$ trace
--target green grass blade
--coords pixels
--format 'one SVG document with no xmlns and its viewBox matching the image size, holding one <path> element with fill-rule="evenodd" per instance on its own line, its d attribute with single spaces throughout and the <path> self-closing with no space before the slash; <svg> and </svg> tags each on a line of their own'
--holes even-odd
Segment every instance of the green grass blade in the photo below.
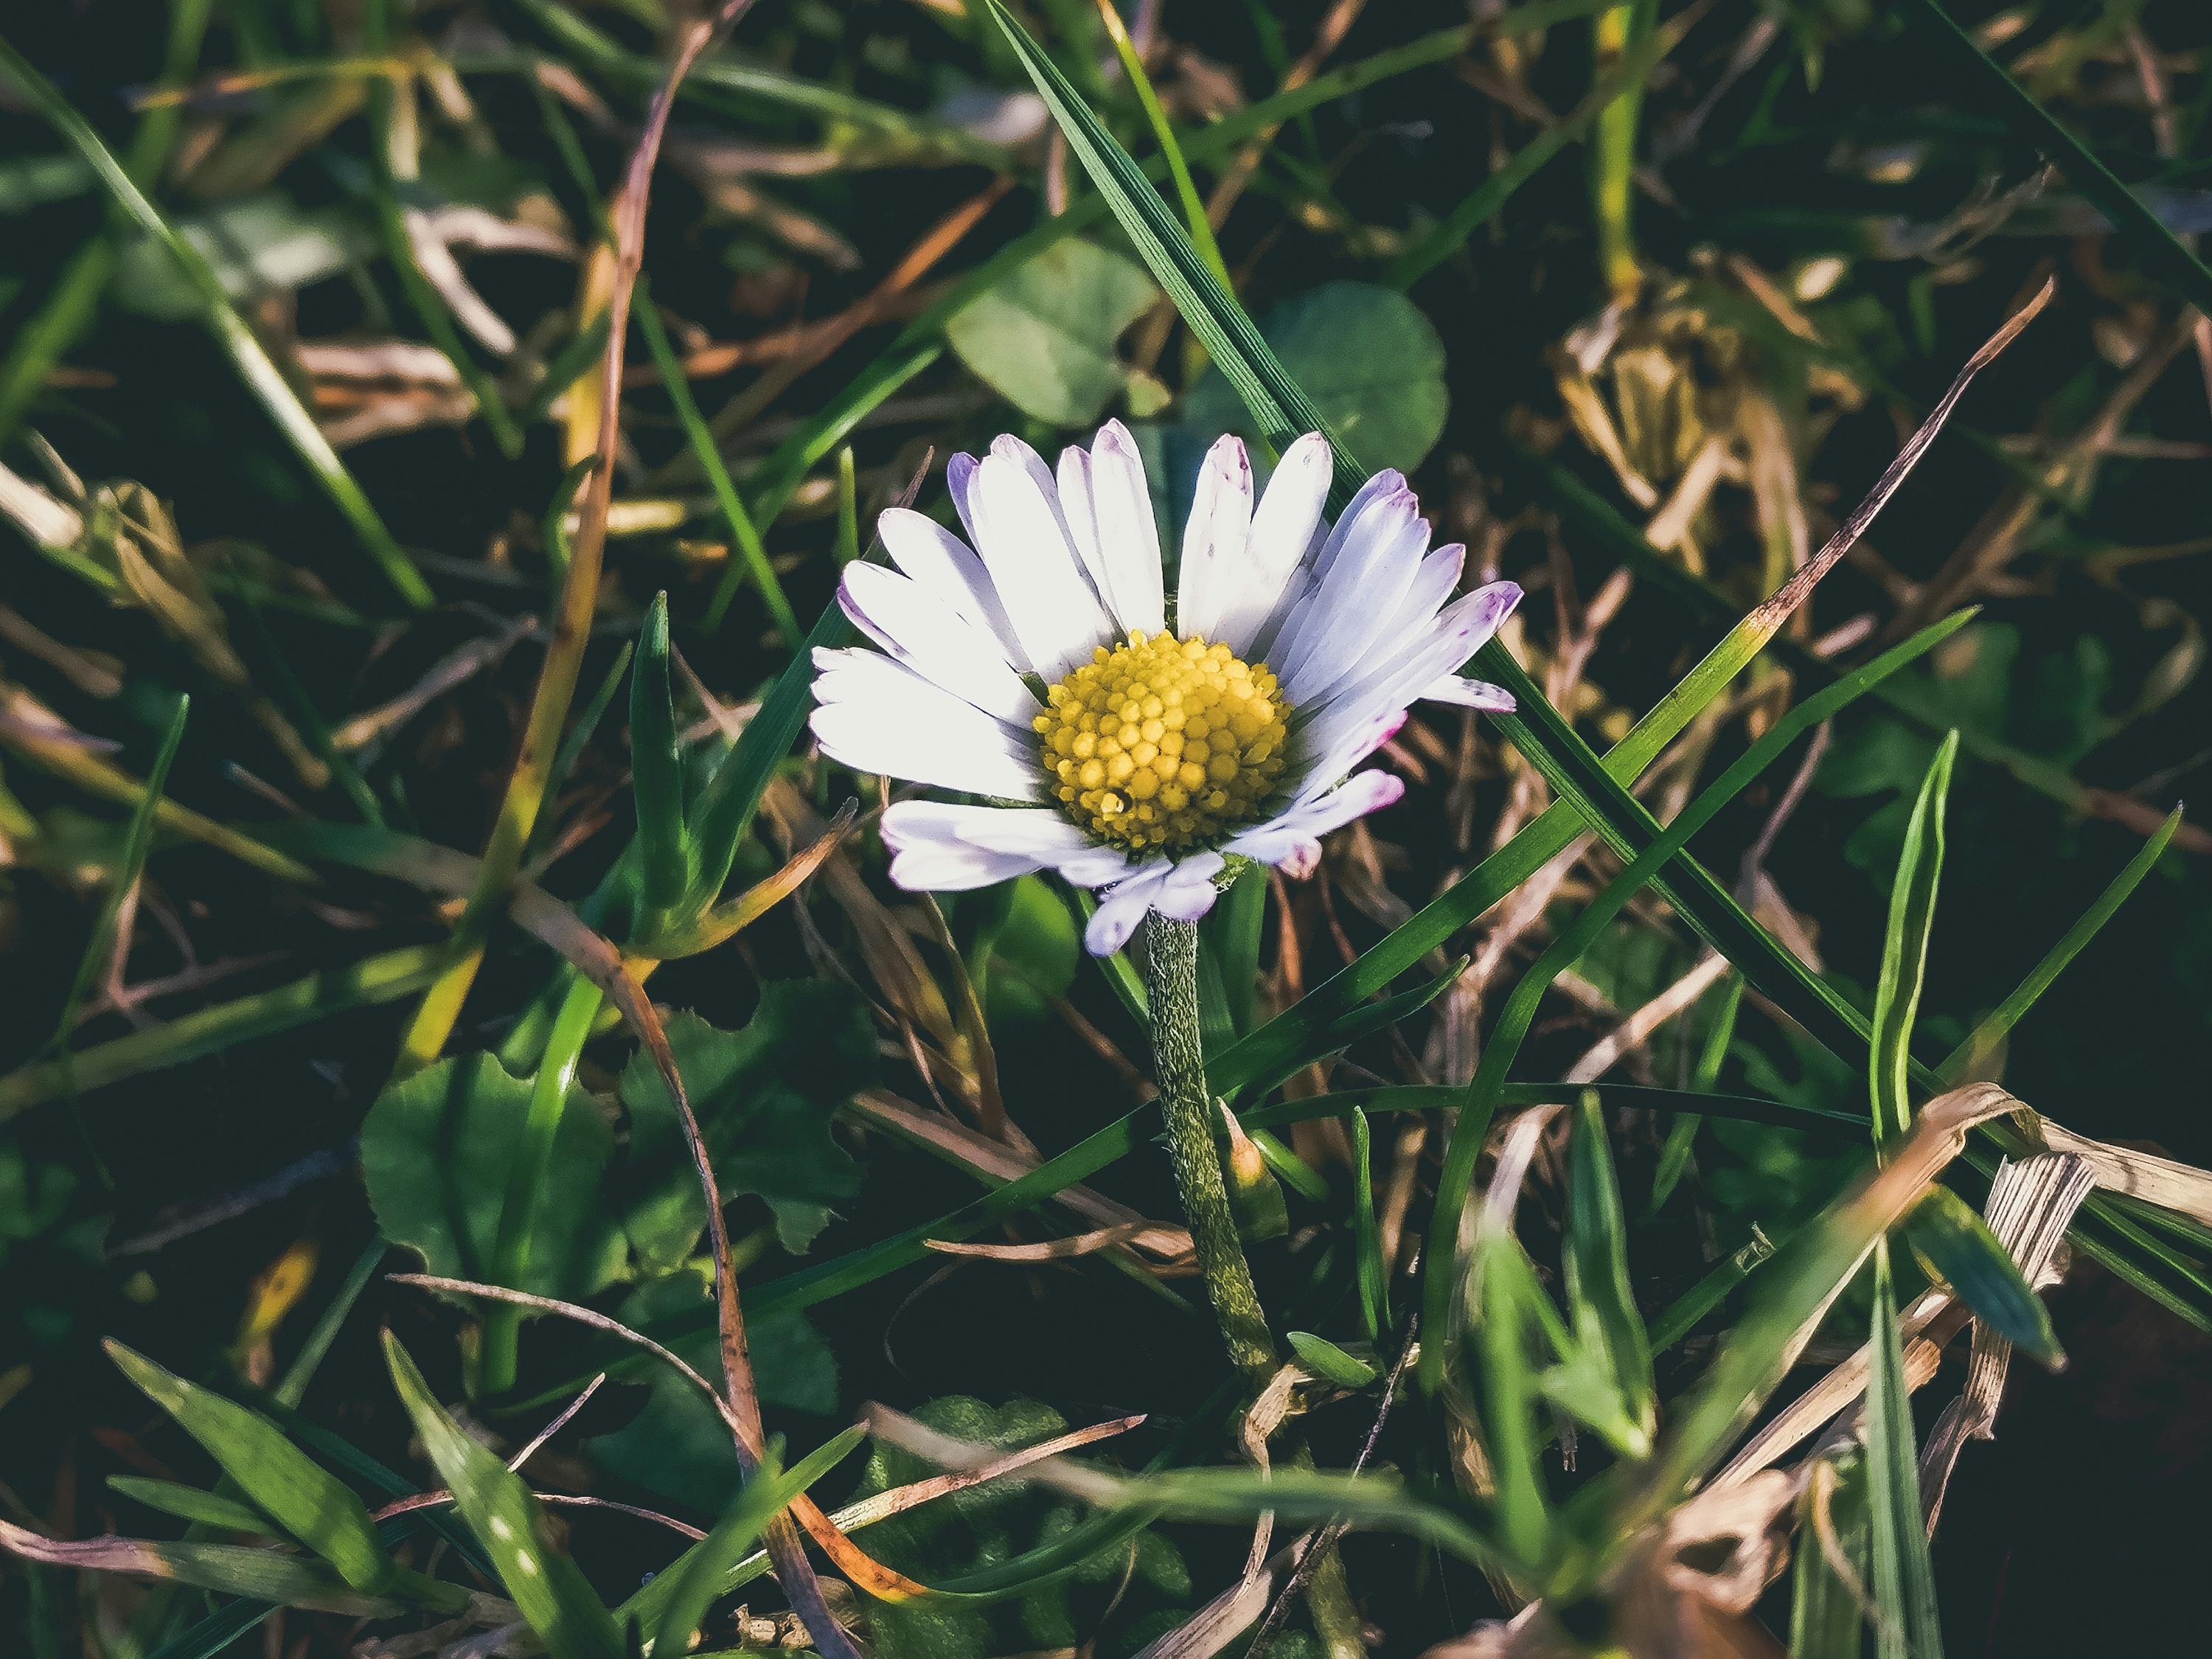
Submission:
<svg viewBox="0 0 2212 1659">
<path fill-rule="evenodd" d="M 139 880 L 150 852 L 155 827 L 168 775 L 185 732 L 190 708 L 190 698 L 179 695 L 159 750 L 126 828 L 122 851 L 92 933 L 82 952 L 50 1045 L 65 1051 L 84 997 L 112 954 L 122 908 Z"/>
<path fill-rule="evenodd" d="M 1955 732 L 1940 746 L 1924 776 L 1909 819 L 1893 883 L 1873 1017 L 1869 1072 L 1874 1138 L 1877 1148 L 1887 1154 L 1911 1129 L 1911 1039 L 1921 997 L 1944 851 L 1944 817 L 1948 788 L 1958 748 Z"/>
<path fill-rule="evenodd" d="M 177 1376 L 119 1343 L 109 1340 L 106 1352 L 125 1375 L 207 1450 L 247 1497 L 289 1534 L 331 1563 L 349 1586 L 371 1595 L 386 1590 L 397 1569 L 358 1495 L 300 1450 L 283 1432 L 258 1413 Z"/>
<path fill-rule="evenodd" d="M 1382 281 L 1395 289 L 1405 290 L 1455 252 L 1483 225 L 1494 216 L 1510 197 L 1571 143 L 1577 142 L 1616 101 L 1636 91 L 1704 13 L 1703 6 L 1693 6 L 1662 27 L 1650 32 L 1602 76 L 1569 115 L 1555 122 L 1497 170 L 1390 266 Z"/>
<path fill-rule="evenodd" d="M 1693 1091 L 1710 1094 L 1717 1085 L 1733 1036 L 1743 999 L 1744 980 L 1740 974 L 1729 973 L 1721 991 L 1718 1009 L 1702 1049 L 1692 1080 Z M 1646 1216 L 1657 1213 L 1687 1167 L 1701 1121 L 1699 1114 L 1685 1114 L 1671 1127 L 1656 1167 Z"/>
<path fill-rule="evenodd" d="M 1085 102 L 1067 79 L 999 0 L 981 0 L 982 7 L 1005 35 L 1081 162 L 1146 264 L 1253 415 L 1261 437 L 1277 450 L 1305 432 L 1328 432 L 1327 423 L 1267 348 L 1255 325 L 1212 271 L 1145 174 Z M 1331 434 L 1338 461 L 1339 494 L 1345 494 L 1358 479 L 1357 465 Z"/>
<path fill-rule="evenodd" d="M 1871 1586 L 1877 1612 L 1875 1650 L 1881 1659 L 1941 1659 L 1940 1623 L 1922 1510 L 1910 1396 L 1905 1375 L 1901 1336 L 1886 1243 L 1877 1243 L 1875 1258 L 1875 1301 L 1871 1329 L 1872 1362 L 1866 1402 L 1866 1437 L 1870 1513 Z"/>
<path fill-rule="evenodd" d="M 1374 1201 L 1370 1129 L 1365 1113 L 1355 1104 L 1346 1115 L 1354 1155 L 1352 1164 L 1352 1212 L 1356 1271 L 1364 1331 L 1370 1342 L 1379 1341 L 1382 1333 L 1391 1327 L 1388 1273 Z"/>
<path fill-rule="evenodd" d="M 662 592 L 653 599 L 641 632 L 631 678 L 630 725 L 633 785 L 642 894 L 653 921 L 641 931 L 649 933 L 682 899 L 690 884 L 692 857 L 684 817 L 683 769 L 669 674 L 670 635 L 666 595 Z"/>
<path fill-rule="evenodd" d="M 708 1534 L 617 1613 L 618 1620 L 641 1631 L 650 1621 L 654 1632 L 648 1651 L 652 1656 L 682 1656 L 689 1650 L 728 1573 L 750 1551 L 777 1513 L 851 1452 L 866 1435 L 864 1426 L 856 1425 L 830 1440 L 787 1473 L 779 1472 L 774 1446 L 733 1505 Z M 657 1619 L 650 1619 L 649 1598 L 660 1601 Z M 665 1584 L 666 1591 L 654 1597 L 656 1588 Z"/>
<path fill-rule="evenodd" d="M 354 529 L 396 592 L 412 607 L 428 607 L 434 597 L 418 569 L 396 542 L 281 370 L 232 305 L 207 260 L 167 222 L 89 126 L 46 76 L 7 41 L 0 39 L 0 73 L 14 82 L 36 112 L 59 132 L 90 166 L 125 213 L 167 250 L 200 299 L 204 319 L 251 389 Z"/>
<path fill-rule="evenodd" d="M 2008 1035 L 2070 963 L 2089 944 L 2160 860 L 2182 822 L 2182 810 L 2178 806 L 2094 902 L 1999 1006 L 1979 1021 L 1971 1034 L 1936 1069 L 1948 1084 L 1973 1076 L 1993 1058 Z"/>
<path fill-rule="evenodd" d="M 1132 40 L 1111 0 L 1100 0 L 1099 9 L 1105 29 L 1140 105 L 1170 173 L 1191 242 L 1224 289 L 1233 290 L 1234 284 L 1220 252 L 1204 203 L 1200 197 L 1182 148 Z"/>
<path fill-rule="evenodd" d="M 1832 1481 L 1814 1477 L 1799 1501 L 1798 1543 L 1794 1552 L 1790 1659 L 1861 1659 L 1868 1521 L 1864 1460 L 1852 1452 L 1825 1459 L 1820 1468 L 1833 1471 Z M 1830 1539 L 1841 1562 L 1830 1559 Z"/>
<path fill-rule="evenodd" d="M 1572 1137 L 1564 1255 L 1567 1300 L 1579 1330 L 1585 1322 L 1600 1340 L 1613 1386 L 1646 1443 L 1656 1427 L 1657 1401 L 1649 1336 L 1633 1295 L 1626 1252 L 1627 1227 L 1597 1096 L 1586 1089 L 1578 1101 Z"/>
<path fill-rule="evenodd" d="M 732 538 L 732 568 L 749 574 L 779 632 L 793 652 L 800 648 L 805 636 L 775 570 L 755 520 L 744 507 L 706 421 L 691 392 L 689 381 L 641 278 L 633 312 L 694 455 L 710 485 Z M 719 605 L 710 614 L 709 628 L 720 623 Z"/>
<path fill-rule="evenodd" d="M 271 1537 L 281 1535 L 279 1530 L 268 1517 L 249 1505 L 220 1494 L 169 1481 L 112 1474 L 108 1480 L 110 1488 L 158 1511 L 198 1525 Z"/>
<path fill-rule="evenodd" d="M 1496 1488 L 1493 1500 L 1503 1540 L 1524 1569 L 1540 1570 L 1549 1556 L 1553 1526 L 1541 1479 L 1540 1445 L 1534 1416 L 1540 1397 L 1528 1345 L 1528 1325 L 1544 1296 L 1510 1231 L 1501 1222 L 1485 1227 L 1485 1237 L 1478 1240 L 1480 1303 L 1473 1335 L 1481 1387 L 1480 1413 Z M 1443 1321 L 1426 1324 L 1430 1337 L 1423 1345 L 1424 1362 L 1431 1348 L 1443 1349 Z M 1429 1268 L 1431 1281 L 1449 1283 L 1449 1276 Z"/>
<path fill-rule="evenodd" d="M 2212 270 L 2124 183 L 1984 50 L 1935 0 L 1913 0 L 1931 26 L 1931 32 L 1966 73 L 1967 83 L 1979 86 L 2008 126 L 2027 134 L 2039 150 L 2101 210 L 2107 221 L 2131 241 L 2143 261 L 2202 313 L 2212 316 Z"/>
<path fill-rule="evenodd" d="M 622 1659 L 623 1650 L 613 1618 L 569 1556 L 553 1547 L 546 1516 L 525 1483 L 483 1446 L 464 1433 L 437 1402 L 411 1358 L 387 1331 L 383 1340 L 394 1382 L 433 1465 L 454 1497 L 457 1509 L 489 1555 L 511 1599 L 556 1659 Z"/>
<path fill-rule="evenodd" d="M 1938 1276 L 1949 1282 L 1966 1305 L 1996 1333 L 2046 1367 L 2056 1369 L 2065 1364 L 2046 1310 L 2010 1255 L 1978 1212 L 1948 1188 L 1933 1188 L 1906 1220 L 1906 1240 Z"/>
</svg>

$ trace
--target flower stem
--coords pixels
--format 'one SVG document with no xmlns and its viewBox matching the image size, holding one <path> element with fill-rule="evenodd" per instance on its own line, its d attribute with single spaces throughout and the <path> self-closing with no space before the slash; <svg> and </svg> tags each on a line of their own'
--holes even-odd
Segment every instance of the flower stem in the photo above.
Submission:
<svg viewBox="0 0 2212 1659">
<path fill-rule="evenodd" d="M 1231 1361 L 1255 1389 L 1265 1385 L 1277 1367 L 1275 1348 L 1232 1218 L 1214 1133 L 1214 1103 L 1205 1080 L 1199 1009 L 1197 926 L 1154 915 L 1146 918 L 1146 980 L 1161 1107 L 1175 1176 L 1208 1295 Z"/>
</svg>

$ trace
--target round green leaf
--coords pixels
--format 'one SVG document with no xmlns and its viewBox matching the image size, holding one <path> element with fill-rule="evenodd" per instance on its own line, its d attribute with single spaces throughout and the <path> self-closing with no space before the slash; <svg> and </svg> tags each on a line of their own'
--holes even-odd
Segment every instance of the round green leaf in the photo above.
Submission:
<svg viewBox="0 0 2212 1659">
<path fill-rule="evenodd" d="M 1114 355 L 1118 337 L 1158 298 L 1158 289 L 1141 267 L 1121 254 L 1071 238 L 1025 261 L 947 319 L 945 332 L 955 352 L 976 375 L 1024 413 L 1056 425 L 1081 428 L 1096 422 L 1127 382 L 1128 370 Z"/>
</svg>

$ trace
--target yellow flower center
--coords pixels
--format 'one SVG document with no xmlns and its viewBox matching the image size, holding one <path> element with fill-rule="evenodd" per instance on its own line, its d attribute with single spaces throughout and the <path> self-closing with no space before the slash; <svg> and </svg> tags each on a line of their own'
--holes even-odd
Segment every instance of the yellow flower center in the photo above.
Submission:
<svg viewBox="0 0 2212 1659">
<path fill-rule="evenodd" d="M 1177 850 L 1207 842 L 1260 817 L 1286 765 L 1287 727 L 1273 672 L 1237 658 L 1225 644 L 1138 632 L 1112 650 L 1103 647 L 1048 691 L 1048 708 L 1035 718 L 1042 769 L 1064 812 L 1102 841 L 1131 848 Z"/>
</svg>

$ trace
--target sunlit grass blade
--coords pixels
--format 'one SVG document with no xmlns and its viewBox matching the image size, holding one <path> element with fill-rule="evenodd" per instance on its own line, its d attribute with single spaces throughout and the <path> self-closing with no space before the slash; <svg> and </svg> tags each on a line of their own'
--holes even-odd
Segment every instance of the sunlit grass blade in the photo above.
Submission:
<svg viewBox="0 0 2212 1659">
<path fill-rule="evenodd" d="M 1541 1477 L 1540 1437 L 1534 1417 L 1540 1397 L 1528 1328 L 1550 1307 L 1536 1308 L 1545 1297 L 1516 1240 L 1501 1218 L 1486 1221 L 1476 1244 L 1480 1303 L 1471 1330 L 1475 1370 L 1481 1382 L 1480 1409 L 1496 1491 L 1493 1500 L 1501 1534 L 1510 1553 L 1527 1571 L 1540 1571 L 1551 1553 L 1553 1524 Z M 1424 1351 L 1443 1346 L 1443 1322 L 1428 1324 Z M 1431 1279 L 1444 1279 L 1431 1267 Z"/>
<path fill-rule="evenodd" d="M 1352 1213 L 1356 1273 L 1364 1329 L 1370 1343 L 1391 1325 L 1388 1274 L 1374 1202 L 1370 1130 L 1365 1113 L 1355 1105 L 1346 1115 L 1352 1143 Z"/>
<path fill-rule="evenodd" d="M 1141 58 L 1112 0 L 1099 0 L 1098 9 L 1108 35 L 1141 106 L 1167 167 L 1191 242 L 1224 289 L 1233 289 L 1234 284 L 1218 245 L 1206 207 L 1198 192 L 1179 141 L 1153 88 Z"/>
<path fill-rule="evenodd" d="M 1947 1085 L 1974 1074 L 1995 1057 L 2008 1035 L 2073 960 L 2085 949 L 2162 857 L 2182 821 L 2182 810 L 2178 806 L 2093 904 L 1997 1007 L 1982 1018 L 1967 1037 L 1935 1069 Z"/>
<path fill-rule="evenodd" d="M 246 1495 L 291 1535 L 331 1563 L 348 1584 L 367 1595 L 383 1593 L 397 1570 L 360 1498 L 347 1486 L 300 1451 L 277 1427 L 252 1410 L 176 1376 L 124 1346 L 110 1340 L 106 1352 L 125 1375 L 206 1449 Z"/>
<path fill-rule="evenodd" d="M 1875 1645 L 1880 1659 L 1942 1659 L 1941 1631 L 1927 1540 L 1923 1527 L 1910 1396 L 1905 1379 L 1900 1330 L 1886 1244 L 1877 1244 L 1875 1255 L 1875 1299 L 1871 1330 L 1872 1363 L 1866 1401 L 1866 1437 L 1870 1522 L 1871 1587 L 1877 1612 Z"/>
<path fill-rule="evenodd" d="M 556 1547 L 544 1513 L 522 1480 L 461 1430 L 440 1406 L 405 1350 L 386 1332 L 384 1345 L 394 1382 L 431 1462 L 454 1497 L 456 1506 L 485 1550 L 509 1595 L 555 1659 L 622 1659 L 623 1649 L 612 1617 L 566 1552 Z"/>
<path fill-rule="evenodd" d="M 219 278 L 201 253 L 175 230 L 52 83 L 11 45 L 0 39 L 0 72 L 15 82 L 37 112 L 58 131 L 88 163 L 128 216 L 168 252 L 199 299 L 204 319 L 276 425 L 310 468 L 401 598 L 418 609 L 433 604 L 434 595 L 412 560 L 399 547 L 280 368 L 232 305 Z"/>
<path fill-rule="evenodd" d="M 225 1530 L 276 1538 L 282 1532 L 269 1518 L 247 1504 L 216 1493 L 169 1481 L 112 1474 L 106 1482 L 111 1489 L 148 1507 L 195 1524 Z"/>
<path fill-rule="evenodd" d="M 1944 821 L 1948 793 L 1958 746 L 1955 732 L 1940 746 L 1923 778 L 1909 818 L 1893 882 L 1872 1023 L 1869 1073 L 1874 1139 L 1884 1153 L 1895 1146 L 1909 1129 L 1911 1113 L 1910 1098 L 1911 1042 L 1923 988 L 1944 853 Z"/>
</svg>

